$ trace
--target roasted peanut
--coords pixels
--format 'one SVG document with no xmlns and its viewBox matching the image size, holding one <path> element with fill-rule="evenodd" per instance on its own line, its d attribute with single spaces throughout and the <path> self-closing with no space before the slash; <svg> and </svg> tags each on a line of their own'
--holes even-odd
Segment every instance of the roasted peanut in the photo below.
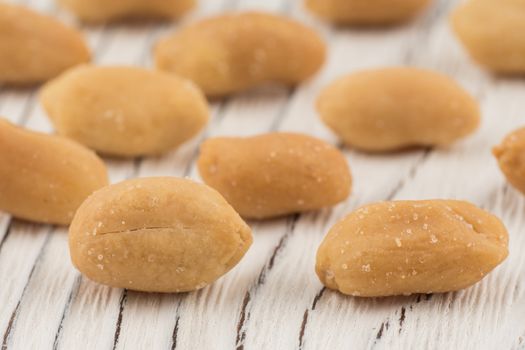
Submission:
<svg viewBox="0 0 525 350">
<path fill-rule="evenodd" d="M 201 152 L 198 162 L 199 172 L 206 183 L 219 191 L 226 199 L 243 217 L 261 219 L 328 207 L 344 200 L 348 197 L 351 187 L 351 177 L 349 168 L 343 155 L 334 147 L 318 139 L 304 135 L 287 133 L 271 133 L 247 138 L 216 138 L 205 141 L 201 147 Z"/>
<path fill-rule="evenodd" d="M 192 83 L 168 74 L 131 67 L 106 67 L 80 66 L 69 71 L 46 85 L 41 94 L 41 100 L 58 133 L 71 138 L 101 153 L 120 156 L 137 156 L 162 153 L 178 146 L 192 137 L 202 129 L 208 120 L 208 106 L 204 96 Z"/>
<path fill-rule="evenodd" d="M 16 217 L 38 222 L 67 225 L 72 219 L 75 212 L 82 202 L 94 191 L 106 185 L 108 181 L 105 165 L 93 152 L 74 142 L 61 137 L 42 134 L 21 129 L 0 118 L 0 177 L 0 209 L 9 213 Z"/>
<path fill-rule="evenodd" d="M 195 0 L 94 0 L 58 0 L 56 1 L 75 14 L 81 21 L 88 22 L 105 22 L 122 20 L 126 19 L 159 18 L 164 19 L 176 18 L 181 16 L 195 6 Z"/>
<path fill-rule="evenodd" d="M 265 82 L 274 82 L 286 85 L 295 85 L 312 76 L 323 64 L 325 57 L 325 44 L 315 32 L 299 23 L 281 16 L 254 12 L 236 14 L 229 14 L 205 20 L 191 25 L 160 41 L 155 50 L 156 64 L 158 68 L 192 80 L 209 96 L 223 96 L 243 90 Z"/>
<path fill-rule="evenodd" d="M 368 297 L 456 291 L 470 286 L 479 281 L 505 259 L 508 254 L 508 233 L 499 219 L 467 202 L 451 200 L 430 200 L 426 201 L 402 201 L 377 203 L 365 206 L 350 214 L 333 227 L 323 241 L 317 253 L 316 271 L 320 279 L 327 287 L 350 295 Z"/>
<path fill-rule="evenodd" d="M 19 85 L 33 84 L 45 81 L 57 75 L 68 68 L 90 60 L 90 54 L 82 37 L 79 32 L 66 26 L 50 17 L 39 14 L 22 6 L 0 3 L 0 83 Z"/>
<path fill-rule="evenodd" d="M 464 4 L 460 5 L 451 18 L 452 25 L 458 37 L 474 60 L 490 70 L 499 73 L 508 74 L 525 73 L 525 26 L 525 1 L 521 0 L 470 0 Z"/>
<path fill-rule="evenodd" d="M 342 24 L 373 25 L 378 25 L 391 24 L 405 21 L 415 16 L 429 4 L 430 0 L 334 0 L 306 0 L 306 5 L 312 12 L 329 21 Z"/>
<path fill-rule="evenodd" d="M 395 150 L 413 146 L 447 145 L 473 132 L 478 126 L 480 118 L 478 105 L 474 99 L 451 79 L 435 72 L 411 68 L 388 68 L 363 71 L 349 75 L 335 81 L 322 92 L 317 102 L 317 108 L 323 121 L 347 144 L 362 150 L 375 152 Z"/>
<path fill-rule="evenodd" d="M 70 227 L 69 238 L 70 253 L 74 265 L 90 279 L 103 284 L 141 291 L 156 292 L 181 292 L 199 289 L 215 281 L 238 263 L 252 243 L 251 230 L 218 192 L 206 186 L 186 179 L 170 178 L 143 178 L 125 181 L 99 190 L 87 199 L 78 210 Z"/>
<path fill-rule="evenodd" d="M 497 158 L 500 168 L 510 183 L 516 188 L 523 193 L 525 193 L 525 128 L 521 128 L 506 136 L 501 145 L 494 147 L 493 152 L 494 156 Z"/>
</svg>

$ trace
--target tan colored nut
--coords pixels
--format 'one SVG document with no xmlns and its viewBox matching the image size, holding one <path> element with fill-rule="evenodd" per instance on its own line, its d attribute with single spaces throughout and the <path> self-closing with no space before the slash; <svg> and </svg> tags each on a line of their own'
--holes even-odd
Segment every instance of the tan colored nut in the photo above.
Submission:
<svg viewBox="0 0 525 350">
<path fill-rule="evenodd" d="M 101 189 L 88 198 L 79 209 L 70 227 L 69 238 L 70 253 L 74 265 L 91 280 L 111 286 L 150 292 L 180 292 L 196 290 L 212 283 L 235 266 L 245 254 L 252 242 L 251 230 L 218 192 L 206 186 L 186 179 L 170 178 L 145 178 L 129 180 Z"/>
<path fill-rule="evenodd" d="M 525 26 L 525 1 L 521 0 L 470 0 L 456 9 L 451 18 L 452 25 L 458 37 L 474 60 L 494 72 L 508 74 L 525 73 Z"/>
<path fill-rule="evenodd" d="M 423 10 L 432 0 L 332 0 L 306 0 L 307 7 L 313 12 L 325 19 L 332 22 L 341 24 L 364 25 L 377 25 L 392 24 L 405 21 L 413 17 Z"/>
<path fill-rule="evenodd" d="M 137 156 L 162 153 L 178 146 L 196 135 L 208 121 L 208 107 L 205 97 L 192 83 L 169 74 L 131 67 L 108 67 L 80 66 L 65 73 L 45 86 L 41 94 L 41 100 L 59 134 L 69 137 L 101 153 L 120 156 Z"/>
<path fill-rule="evenodd" d="M 288 85 L 295 85 L 307 79 L 319 70 L 325 59 L 325 46 L 321 38 L 312 30 L 299 23 L 281 16 L 255 12 L 222 15 L 193 24 L 160 41 L 155 50 L 155 60 L 158 68 L 193 80 L 209 96 L 222 96 L 237 92 L 267 82 L 273 82 Z"/>
<path fill-rule="evenodd" d="M 81 21 L 88 22 L 106 22 L 130 19 L 157 18 L 167 19 L 180 17 L 194 7 L 196 2 L 195 0 L 58 0 L 56 1 L 75 14 Z"/>
<path fill-rule="evenodd" d="M 504 226 L 498 218 L 467 202 L 451 200 L 429 200 L 425 201 L 406 201 L 382 202 L 365 206 L 350 214 L 334 226 L 327 235 L 318 250 L 316 272 L 323 284 L 330 288 L 350 295 L 368 297 L 444 292 L 459 290 L 470 286 L 479 281 L 506 258 L 508 254 L 508 234 Z"/>
<path fill-rule="evenodd" d="M 23 85 L 39 83 L 47 80 L 57 75 L 68 68 L 90 60 L 90 54 L 80 33 L 73 29 L 66 26 L 50 17 L 39 14 L 22 6 L 0 3 L 0 83 Z"/>
<path fill-rule="evenodd" d="M 501 145 L 494 147 L 493 152 L 494 156 L 497 158 L 500 168 L 510 183 L 516 188 L 523 193 L 525 193 L 525 128 L 521 128 L 507 135 L 501 144 Z"/>
<path fill-rule="evenodd" d="M 396 150 L 412 146 L 447 145 L 471 133 L 478 128 L 480 117 L 480 112 L 476 101 L 450 78 L 432 71 L 410 68 L 387 68 L 357 72 L 339 79 L 323 90 L 317 102 L 317 108 L 323 121 L 347 144 L 362 150 L 376 152 Z"/>
<path fill-rule="evenodd" d="M 304 135 L 287 133 L 271 133 L 258 136 L 245 138 L 216 138 L 205 141 L 201 147 L 201 154 L 198 160 L 198 166 L 201 176 L 207 184 L 218 190 L 243 217 L 260 219 L 317 209 L 334 205 L 346 199 L 351 190 L 351 174 L 344 156 L 334 147 L 318 139 Z"/>
<path fill-rule="evenodd" d="M 70 223 L 76 210 L 85 199 L 94 191 L 108 184 L 108 179 L 105 165 L 93 152 L 74 142 L 64 138 L 33 132 L 19 128 L 0 118 L 0 177 L 0 209 L 9 213 L 18 218 L 39 222 L 66 225 Z"/>
</svg>

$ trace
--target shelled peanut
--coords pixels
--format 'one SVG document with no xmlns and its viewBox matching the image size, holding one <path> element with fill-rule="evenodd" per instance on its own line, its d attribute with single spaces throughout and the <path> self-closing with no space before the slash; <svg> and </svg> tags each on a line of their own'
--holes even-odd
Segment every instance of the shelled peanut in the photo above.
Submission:
<svg viewBox="0 0 525 350">
<path fill-rule="evenodd" d="M 525 193 L 525 128 L 520 128 L 507 135 L 500 145 L 493 148 L 493 153 L 497 160 L 502 171 L 510 183 L 516 188 L 523 193 Z"/>
<path fill-rule="evenodd" d="M 470 286 L 479 281 L 504 260 L 508 254 L 508 233 L 500 220 L 491 214 L 467 202 L 451 200 L 429 200 L 425 201 L 405 201 L 383 202 L 367 205 L 350 214 L 333 226 L 318 249 L 316 271 L 321 281 L 328 287 L 350 295 L 368 297 L 456 291 Z"/>
<path fill-rule="evenodd" d="M 35 84 L 51 79 L 65 70 L 78 64 L 90 61 L 90 54 L 82 36 L 79 32 L 62 24 L 53 18 L 38 13 L 22 6 L 0 3 L 0 84 L 21 85 Z"/>
<path fill-rule="evenodd" d="M 140 68 L 120 66 L 97 67 L 93 66 L 78 66 L 45 85 L 41 93 L 41 100 L 50 118 L 59 134 L 69 137 L 103 154 L 129 157 L 162 153 L 177 147 L 197 134 L 207 123 L 209 115 L 207 101 L 201 92 L 190 82 L 172 75 Z"/>
<path fill-rule="evenodd" d="M 226 14 L 204 20 L 188 26 L 163 39 L 157 44 L 154 54 L 157 68 L 167 71 L 194 81 L 204 92 L 207 96 L 220 97 L 244 90 L 261 84 L 271 82 L 286 85 L 296 85 L 309 78 L 319 70 L 325 59 L 325 44 L 316 32 L 300 23 L 282 16 L 258 12 L 248 12 L 235 14 Z"/>
<path fill-rule="evenodd" d="M 322 119 L 346 144 L 365 151 L 378 152 L 392 151 L 412 146 L 424 146 L 447 145 L 472 133 L 478 127 L 480 120 L 480 112 L 477 102 L 453 80 L 439 73 L 420 69 L 399 67 L 360 71 L 338 79 L 322 91 L 317 102 L 317 108 Z"/>
<path fill-rule="evenodd" d="M 88 198 L 77 211 L 69 232 L 69 245 L 73 264 L 90 279 L 110 286 L 150 292 L 182 292 L 200 289 L 212 283 L 231 269 L 239 262 L 252 243 L 251 230 L 218 192 L 204 185 L 185 179 L 163 177 L 165 178 L 146 178 L 129 180 L 103 188 Z"/>
<path fill-rule="evenodd" d="M 21 129 L 4 120 L 0 119 L 0 175 L 0 209 L 9 213 L 18 218 L 39 222 L 65 225 L 69 224 L 81 203 L 94 191 L 108 184 L 108 179 L 105 165 L 94 153 L 77 143 L 62 137 L 43 134 Z"/>
<path fill-rule="evenodd" d="M 409 20 L 422 11 L 432 0 L 369 0 L 365 1 L 361 0 L 305 0 L 306 6 L 315 14 L 326 20 L 339 24 L 364 25 L 378 25 L 393 24 Z"/>
<path fill-rule="evenodd" d="M 243 217 L 261 219 L 328 207 L 345 200 L 349 195 L 351 188 L 351 175 L 347 162 L 340 151 L 323 141 L 306 135 L 289 133 L 270 133 L 246 138 L 225 137 L 208 139 L 201 147 L 201 152 L 198 162 L 199 171 L 206 184 L 218 190 Z"/>
<path fill-rule="evenodd" d="M 451 23 L 456 34 L 474 61 L 494 72 L 506 74 L 521 74 L 525 73 L 525 29 L 525 1 L 521 0 L 469 0 L 458 7 L 451 16 Z"/>
<path fill-rule="evenodd" d="M 65 8 L 70 10 L 81 21 L 93 23 L 117 21 L 128 19 L 147 19 L 151 18 L 170 19 L 180 17 L 194 7 L 196 2 L 195 0 L 128 0 L 124 1 L 120 0 L 57 0 L 57 2 Z"/>
</svg>

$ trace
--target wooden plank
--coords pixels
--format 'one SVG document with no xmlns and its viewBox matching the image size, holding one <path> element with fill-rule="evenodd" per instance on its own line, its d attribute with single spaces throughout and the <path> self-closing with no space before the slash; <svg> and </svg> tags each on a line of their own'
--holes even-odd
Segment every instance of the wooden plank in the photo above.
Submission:
<svg viewBox="0 0 525 350">
<path fill-rule="evenodd" d="M 2 337 L 2 348 L 7 347 L 11 338 L 10 336 L 15 324 L 17 314 L 20 308 L 20 302 L 24 294 L 27 283 L 33 274 L 35 263 L 38 261 L 42 251 L 48 241 L 50 228 L 44 228 L 35 225 L 18 223 L 12 223 L 9 228 L 6 238 L 2 244 L 0 252 L 0 281 L 2 281 L 2 288 L 0 288 L 0 297 L 2 301 L 2 308 L 0 308 L 0 330 Z"/>
<path fill-rule="evenodd" d="M 147 344 L 149 348 L 165 347 L 171 342 L 171 331 L 174 327 L 167 318 L 170 313 L 170 304 L 171 296 L 152 296 L 144 301 L 148 308 L 141 307 L 141 299 L 136 300 L 136 293 L 125 291 L 119 291 L 100 286 L 94 287 L 91 281 L 82 280 L 78 294 L 73 298 L 72 307 L 65 317 L 63 329 L 59 344 L 64 348 L 69 348 L 78 342 L 79 329 L 83 330 L 88 329 L 88 334 L 96 335 L 101 330 L 100 325 L 93 325 L 93 321 L 98 317 L 108 318 L 114 323 L 110 323 L 109 329 L 112 335 L 101 339 L 93 344 L 94 347 L 110 345 L 114 348 L 125 347 L 130 345 Z M 159 28 L 155 29 L 154 35 L 149 35 L 151 28 L 140 28 L 143 37 L 147 39 L 144 45 L 137 45 L 137 28 L 130 29 L 125 27 L 119 28 L 116 33 L 121 46 L 107 46 L 107 50 L 100 60 L 103 64 L 126 61 L 143 65 L 150 64 L 149 54 L 153 43 L 159 35 L 167 33 L 168 29 L 165 24 Z M 157 175 L 151 169 L 158 171 L 163 169 L 163 164 L 168 165 L 180 158 L 179 153 L 172 152 L 173 157 L 168 155 L 165 159 L 158 157 L 135 163 L 135 176 Z M 98 315 L 89 315 L 83 317 L 86 300 L 80 298 L 85 294 L 80 291 L 99 294 L 108 297 L 99 299 L 101 306 L 111 305 L 110 310 L 100 307 Z M 144 337 L 142 332 L 136 332 L 136 329 L 148 330 L 149 326 L 153 330 L 165 328 L 170 328 L 170 332 L 162 332 L 167 336 Z M 190 149 L 189 157 L 182 157 L 182 163 L 192 161 L 195 151 Z M 132 52 L 122 52 L 122 48 L 133 46 L 140 46 Z M 153 322 L 162 314 L 161 322 Z M 166 175 L 172 172 L 161 172 L 161 175 Z M 105 324 L 101 326 L 107 327 L 109 325 Z M 187 168 L 187 164 L 181 168 Z M 192 143 L 193 148 L 197 146 Z"/>
<path fill-rule="evenodd" d="M 502 291 L 488 286 L 506 285 L 495 278 L 503 275 L 495 273 L 476 286 L 466 291 L 435 296 L 430 299 L 419 296 L 373 300 L 342 298 L 337 293 L 325 292 L 321 300 L 314 299 L 315 306 L 309 309 L 308 327 L 304 335 L 304 348 L 316 349 L 320 346 L 337 347 L 341 344 L 353 344 L 358 348 L 451 348 L 467 349 L 472 348 L 509 348 L 523 332 L 523 327 L 513 327 L 516 334 L 509 333 L 508 344 L 502 343 L 502 334 L 511 330 L 508 324 L 501 328 L 495 327 L 494 318 L 481 316 L 488 311 L 476 303 L 482 300 L 510 311 L 523 304 L 522 300 L 513 301 L 509 298 L 493 297 L 489 291 L 497 295 Z M 394 197 L 396 199 L 455 198 L 468 199 L 500 215 L 505 213 L 493 202 L 500 203 L 505 189 L 502 185 L 501 175 L 490 153 L 490 146 L 496 144 L 507 131 L 516 127 L 516 119 L 503 121 L 493 113 L 487 103 L 497 107 L 500 113 L 502 105 L 516 106 L 516 85 L 497 97 L 507 97 L 509 101 L 494 100 L 483 103 L 485 122 L 481 131 L 472 138 L 449 149 L 432 151 L 405 181 Z M 431 67 L 454 75 L 480 98 L 487 98 L 486 88 L 491 79 L 485 76 L 462 57 L 457 45 L 441 21 L 430 27 L 429 40 L 423 36 L 420 45 L 412 45 L 421 49 L 421 54 L 412 53 L 414 63 Z M 319 334 L 321 327 L 332 319 L 333 315 L 337 315 L 336 322 L 331 323 L 330 334 L 323 336 Z M 513 211 L 524 204 L 507 200 L 507 210 Z M 504 310 L 496 309 L 495 318 Z M 440 52 L 448 52 L 446 56 L 435 54 Z M 453 311 L 444 313 L 453 304 Z M 468 327 L 469 332 L 458 331 Z M 470 312 L 476 305 L 478 310 Z M 434 184 L 432 179 L 440 179 Z"/>
<path fill-rule="evenodd" d="M 17 348 L 37 348 L 41 346 L 51 347 L 58 342 L 65 314 L 78 285 L 78 274 L 70 264 L 65 233 L 63 229 L 49 231 L 47 227 L 37 228 L 33 235 L 35 241 L 24 241 L 16 246 L 23 251 L 34 249 L 39 251 L 38 259 L 18 261 L 18 266 L 30 272 L 24 284 L 20 283 L 24 280 L 24 274 L 20 274 L 19 288 L 23 285 L 23 292 L 19 297 L 17 305 L 11 314 L 4 338 L 5 346 Z M 21 112 L 30 114 L 25 125 L 32 129 L 45 132 L 49 132 L 53 129 L 40 105 L 30 109 L 27 107 Z M 129 162 L 114 162 L 109 168 L 112 178 L 118 178 L 133 168 L 133 164 Z M 101 45 L 105 39 L 111 39 L 110 33 L 104 36 L 98 35 L 99 42 L 95 42 L 95 52 L 99 57 L 109 45 Z M 31 91 L 27 105 L 34 106 L 36 91 Z M 16 229 L 12 227 L 10 237 L 18 238 L 20 232 Z M 45 239 L 46 245 L 39 248 L 38 242 Z M 66 288 L 56 288 L 59 284 L 64 284 Z M 17 259 L 24 259 L 24 255 L 18 254 Z M 43 306 L 47 307 L 46 312 L 42 312 Z M 19 332 L 23 335 L 16 336 Z"/>
<path fill-rule="evenodd" d="M 82 277 L 77 277 L 71 284 L 68 295 L 68 301 L 62 309 L 60 323 L 55 334 L 54 347 L 68 349 L 76 347 L 80 343 L 85 343 L 86 348 L 114 348 L 118 338 L 119 324 L 126 299 L 126 291 L 98 285 Z M 111 65 L 118 64 L 129 65 L 144 64 L 147 60 L 145 53 L 149 48 L 152 38 L 157 34 L 158 28 L 153 28 L 151 24 L 140 25 L 136 27 L 128 28 L 124 26 L 106 26 L 102 35 L 96 32 L 90 34 L 95 35 L 98 40 L 95 46 L 96 62 L 103 65 Z M 111 159 L 107 161 L 111 182 L 118 182 L 136 176 L 141 161 Z"/>
<path fill-rule="evenodd" d="M 29 279 L 27 286 L 16 315 L 15 324 L 11 333 L 12 341 L 9 346 L 16 349 L 35 349 L 44 346 L 50 348 L 55 341 L 62 316 L 61 307 L 67 304 L 71 288 L 77 279 L 78 274 L 68 261 L 67 229 L 54 230 L 49 236 L 46 246 L 42 249 L 40 257 L 34 267 L 32 275 Z"/>
<path fill-rule="evenodd" d="M 50 228 L 24 223 L 14 222 L 8 214 L 0 213 L 1 220 L 0 233 L 0 279 L 1 283 L 0 296 L 2 303 L 0 310 L 0 332 L 2 336 L 2 348 L 7 347 L 20 305 L 20 301 L 25 291 L 27 283 L 33 273 L 35 264 L 48 240 Z M 36 99 L 35 92 L 28 88 L 8 89 L 0 86 L 0 115 L 14 123 L 23 124 L 27 123 L 27 117 L 35 109 Z M 20 254 L 22 250 L 24 254 Z"/>
<path fill-rule="evenodd" d="M 357 187 L 348 206 L 340 206 L 332 212 L 301 215 L 293 230 L 289 233 L 276 258 L 271 272 L 266 274 L 267 282 L 257 288 L 256 299 L 248 310 L 250 316 L 246 325 L 246 348 L 261 346 L 271 348 L 286 348 L 303 346 L 307 341 L 304 331 L 308 321 L 308 309 L 317 302 L 322 291 L 321 286 L 313 272 L 314 260 L 314 253 L 324 232 L 341 216 L 357 205 L 391 196 L 405 177 L 416 167 L 425 155 L 424 150 L 391 156 L 375 156 L 371 167 L 370 157 L 347 151 L 352 166 Z M 320 123 L 312 105 L 319 89 L 341 73 L 372 66 L 398 64 L 405 58 L 404 52 L 408 47 L 399 32 L 390 32 L 386 36 L 374 31 L 370 32 L 347 33 L 343 31 L 329 36 L 331 51 L 331 57 L 321 77 L 312 86 L 305 85 L 302 95 L 294 96 L 296 100 L 283 122 L 283 129 L 312 133 L 324 138 L 333 138 Z M 390 54 L 381 56 L 370 47 L 386 47 Z M 290 304 L 294 305 L 293 311 L 275 315 L 275 309 L 290 309 Z M 278 329 L 288 329 L 278 337 L 266 337 Z M 367 178 L 367 184 L 358 181 Z M 264 322 L 267 318 L 272 318 L 272 322 Z M 373 173 L 382 174 L 376 178 Z M 400 32 L 411 30 L 403 28 Z M 312 252 L 307 256 L 304 251 Z M 271 310 L 265 305 L 272 305 Z"/>
<path fill-rule="evenodd" d="M 196 301 L 192 296 L 163 296 L 155 295 L 146 297 L 142 294 L 128 293 L 126 307 L 124 311 L 118 348 L 126 348 L 135 344 L 140 348 L 165 348 L 167 344 L 175 347 L 179 344 L 187 344 L 192 341 L 194 347 L 199 348 L 199 340 L 203 341 L 202 347 L 221 346 L 210 341 L 218 338 L 202 337 L 195 336 L 194 325 L 188 323 L 188 316 L 194 312 L 186 312 L 187 308 L 193 309 L 196 304 L 200 305 L 209 299 L 195 292 Z M 222 135 L 231 135 L 231 130 L 237 130 L 243 135 L 248 135 L 256 133 L 261 130 L 270 129 L 274 123 L 274 119 L 280 115 L 281 108 L 287 101 L 288 91 L 284 89 L 272 90 L 262 89 L 262 91 L 250 92 L 243 94 L 231 102 L 226 101 L 214 106 L 215 111 L 212 123 L 205 133 L 206 137 Z M 218 312 L 213 314 L 217 317 L 208 317 L 202 328 L 203 335 L 213 330 L 219 333 L 234 332 L 236 327 L 235 314 L 235 309 L 223 309 L 228 315 Z M 194 178 L 198 177 L 194 164 L 197 155 L 196 144 L 191 144 L 192 150 L 188 152 L 191 157 L 184 157 L 179 160 L 177 169 L 171 169 L 171 174 L 179 176 L 189 175 Z M 139 176 L 151 174 L 151 170 L 160 167 L 164 168 L 161 160 L 152 167 L 144 165 L 141 169 Z M 158 316 L 170 309 L 168 319 Z M 226 320 L 230 327 L 226 329 L 215 327 L 219 324 L 223 327 Z M 146 331 L 142 333 L 136 333 L 137 326 Z M 214 290 L 224 294 L 223 288 L 213 288 Z M 169 155 L 163 162 L 172 164 Z M 235 345 L 235 340 L 232 336 L 230 344 Z M 159 329 L 163 330 L 160 337 L 157 333 Z M 144 336 L 144 334 L 155 334 L 155 336 Z M 240 295 L 239 303 L 242 303 L 242 295 Z"/>
</svg>

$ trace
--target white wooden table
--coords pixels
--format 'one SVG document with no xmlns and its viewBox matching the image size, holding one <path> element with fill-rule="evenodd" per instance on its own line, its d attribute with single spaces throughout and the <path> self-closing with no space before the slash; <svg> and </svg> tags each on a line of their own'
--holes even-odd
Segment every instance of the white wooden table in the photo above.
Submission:
<svg viewBox="0 0 525 350">
<path fill-rule="evenodd" d="M 317 28 L 326 39 L 330 49 L 329 59 L 322 72 L 310 82 L 295 89 L 262 88 L 213 104 L 213 119 L 205 133 L 178 150 L 161 157 L 130 161 L 108 160 L 112 182 L 135 176 L 165 175 L 198 177 L 195 165 L 198 146 L 203 138 L 218 135 L 250 135 L 275 130 L 306 132 L 336 144 L 335 138 L 320 122 L 314 109 L 314 101 L 321 88 L 336 77 L 362 68 L 390 65 L 412 65 L 436 69 L 454 77 L 479 99 L 483 112 L 483 125 L 475 135 L 447 149 L 417 150 L 387 155 L 368 155 L 345 149 L 354 177 L 354 190 L 347 202 L 332 209 L 266 222 L 252 222 L 255 243 L 240 264 L 217 283 L 198 292 L 176 295 L 146 294 L 100 286 L 82 277 L 70 264 L 66 229 L 25 223 L 0 213 L 0 341 L 3 349 L 385 349 L 525 349 L 525 202 L 523 196 L 506 184 L 489 150 L 508 132 L 525 123 L 525 79 L 503 79 L 490 76 L 471 63 L 449 28 L 447 18 L 456 1 L 436 0 L 434 6 L 409 25 L 387 29 L 336 29 L 318 21 L 307 13 L 298 0 L 201 0 L 200 8 L 181 22 L 186 22 L 227 10 L 240 9 L 260 9 L 288 14 Z M 314 272 L 315 252 L 323 236 L 335 221 L 361 204 L 388 199 L 421 199 L 426 198 L 456 198 L 469 200 L 502 217 L 511 234 L 509 258 L 482 282 L 465 291 L 438 295 L 367 299 L 349 297 L 323 289 Z M 158 38 L 176 28 L 169 24 L 143 24 L 132 26 L 83 27 L 98 63 L 151 66 L 151 48 Z M 36 90 L 2 88 L 0 92 L 0 115 L 32 129 L 51 132 L 51 127 L 38 102 Z M 71 17 L 57 9 L 51 0 L 18 0 L 32 7 L 71 22 Z"/>
</svg>

